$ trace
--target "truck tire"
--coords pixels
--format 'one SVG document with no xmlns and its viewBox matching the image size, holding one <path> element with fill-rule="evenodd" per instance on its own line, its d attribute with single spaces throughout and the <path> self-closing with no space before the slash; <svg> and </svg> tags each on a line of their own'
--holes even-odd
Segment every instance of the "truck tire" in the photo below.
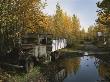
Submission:
<svg viewBox="0 0 110 82">
<path fill-rule="evenodd" d="M 30 60 L 27 60 L 25 64 L 25 72 L 27 73 L 31 72 L 34 67 L 34 61 Z"/>
</svg>

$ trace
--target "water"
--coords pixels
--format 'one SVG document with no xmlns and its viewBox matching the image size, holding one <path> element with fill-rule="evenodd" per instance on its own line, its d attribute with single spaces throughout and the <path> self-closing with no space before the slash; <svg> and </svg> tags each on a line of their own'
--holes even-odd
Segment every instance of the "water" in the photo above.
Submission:
<svg viewBox="0 0 110 82">
<path fill-rule="evenodd" d="M 86 55 L 82 57 L 67 57 L 63 59 L 59 60 L 56 62 L 54 62 L 49 65 L 42 70 L 47 71 L 45 75 L 45 76 L 47 80 L 46 82 L 110 82 L 110 81 L 108 81 L 110 77 L 110 66 L 107 64 L 103 62 L 99 59 L 93 56 L 88 56 L 86 52 Z"/>
<path fill-rule="evenodd" d="M 101 80 L 101 77 L 99 76 L 98 69 L 99 64 L 97 63 L 96 65 L 96 63 L 95 59 L 96 61 L 95 57 L 89 56 L 85 56 L 83 57 L 77 58 L 77 61 L 75 62 L 79 62 L 79 64 L 77 63 L 78 64 L 74 67 L 73 68 L 73 72 L 69 73 L 69 70 L 67 70 L 67 74 L 68 73 L 66 78 L 65 78 L 63 82 L 96 82 L 97 80 Z M 75 69 L 76 66 L 77 69 Z M 73 60 L 75 59 L 70 59 Z M 73 61 L 72 63 L 74 63 Z"/>
</svg>

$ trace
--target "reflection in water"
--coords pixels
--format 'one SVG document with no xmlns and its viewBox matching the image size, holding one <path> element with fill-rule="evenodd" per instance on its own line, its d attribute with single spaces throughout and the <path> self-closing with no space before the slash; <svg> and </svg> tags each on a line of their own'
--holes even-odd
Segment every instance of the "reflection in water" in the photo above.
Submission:
<svg viewBox="0 0 110 82">
<path fill-rule="evenodd" d="M 62 63 L 62 61 L 56 61 L 58 62 L 53 62 L 46 66 L 43 66 L 42 69 L 41 69 L 44 74 L 45 78 L 46 78 L 46 82 L 63 82 L 63 81 L 67 74 L 66 75 L 66 71 Z M 36 82 L 38 82 L 37 80 Z M 41 80 L 40 82 L 42 82 Z"/>
<path fill-rule="evenodd" d="M 84 57 L 68 58 L 68 59 L 66 58 L 62 60 L 57 61 L 50 64 L 43 69 L 45 73 L 45 77 L 47 81 L 45 82 L 108 82 L 109 79 L 110 81 L 109 77 L 110 79 L 110 66 L 107 65 L 101 61 L 97 58 L 96 58 L 93 56 L 82 56 Z"/>
<path fill-rule="evenodd" d="M 78 58 L 73 58 L 75 59 L 72 58 L 70 59 L 65 59 L 64 61 L 64 65 L 67 72 L 67 75 L 69 75 L 73 73 L 76 74 L 77 70 L 79 69 L 80 59 Z"/>
<path fill-rule="evenodd" d="M 99 66 L 99 70 L 98 70 L 101 78 L 103 79 L 101 80 L 106 79 L 104 80 L 109 80 L 109 82 L 110 82 L 110 65 L 105 64 L 101 63 Z"/>
<path fill-rule="evenodd" d="M 73 65 L 73 63 L 80 62 L 76 64 L 78 64 L 79 65 L 75 65 L 74 66 L 78 66 L 75 68 L 79 67 L 78 68 L 76 72 L 76 74 L 74 74 L 75 69 L 74 71 L 74 68 L 76 67 L 73 67 L 73 71 L 71 74 L 70 72 L 71 75 L 65 78 L 63 82 L 100 82 L 104 81 L 105 82 L 105 80 L 108 80 L 106 78 L 108 73 L 108 71 L 110 75 L 110 67 L 104 66 L 102 65 L 105 63 L 101 63 L 100 60 L 92 56 L 86 56 L 82 57 L 79 57 L 79 60 L 77 57 L 77 61 L 74 57 L 73 60 L 74 62 L 71 63 L 72 66 L 67 66 L 69 67 L 68 68 L 67 72 L 69 73 L 68 70 L 70 71 L 71 69 L 70 67 L 72 67 Z M 68 59 L 67 63 L 69 61 Z M 109 77 L 110 77 L 110 76 L 107 76 Z M 70 68 L 70 70 L 69 69 Z"/>
<path fill-rule="evenodd" d="M 80 60 L 80 66 L 79 70 L 78 70 L 76 75 L 73 75 L 72 73 L 71 77 L 69 77 L 65 78 L 64 82 L 96 82 L 97 79 L 99 79 L 98 74 L 98 73 L 94 64 L 94 60 L 96 59 L 92 58 L 88 57 L 90 56 L 86 56 L 79 58 Z"/>
<path fill-rule="evenodd" d="M 66 75 L 65 69 L 62 69 L 62 70 L 55 74 L 54 82 L 62 82 L 64 79 Z"/>
</svg>

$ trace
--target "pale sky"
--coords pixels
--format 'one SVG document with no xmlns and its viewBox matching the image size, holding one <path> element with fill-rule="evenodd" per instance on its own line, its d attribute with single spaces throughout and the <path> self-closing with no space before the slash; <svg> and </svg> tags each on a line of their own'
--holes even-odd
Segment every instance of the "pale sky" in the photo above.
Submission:
<svg viewBox="0 0 110 82">
<path fill-rule="evenodd" d="M 58 1 L 62 9 L 68 13 L 68 15 L 73 16 L 71 15 L 76 14 L 78 17 L 80 21 L 81 27 L 84 27 L 87 31 L 88 26 L 89 26 L 94 24 L 96 19 L 97 19 L 97 13 L 96 12 L 98 8 L 97 9 L 96 3 L 100 0 L 47 0 L 47 5 L 49 5 L 45 7 L 44 12 L 45 13 L 49 15 L 51 15 L 55 14 L 56 9 L 56 5 Z"/>
</svg>

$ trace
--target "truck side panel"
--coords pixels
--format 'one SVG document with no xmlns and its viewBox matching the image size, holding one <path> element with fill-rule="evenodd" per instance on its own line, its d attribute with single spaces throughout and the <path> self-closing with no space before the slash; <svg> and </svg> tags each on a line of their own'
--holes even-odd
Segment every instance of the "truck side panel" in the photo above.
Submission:
<svg viewBox="0 0 110 82">
<path fill-rule="evenodd" d="M 39 48 L 39 57 L 43 57 L 43 56 L 47 57 L 46 46 L 40 45 Z"/>
<path fill-rule="evenodd" d="M 38 50 L 39 46 L 35 46 L 34 51 L 34 55 L 37 59 L 38 57 Z"/>
</svg>

